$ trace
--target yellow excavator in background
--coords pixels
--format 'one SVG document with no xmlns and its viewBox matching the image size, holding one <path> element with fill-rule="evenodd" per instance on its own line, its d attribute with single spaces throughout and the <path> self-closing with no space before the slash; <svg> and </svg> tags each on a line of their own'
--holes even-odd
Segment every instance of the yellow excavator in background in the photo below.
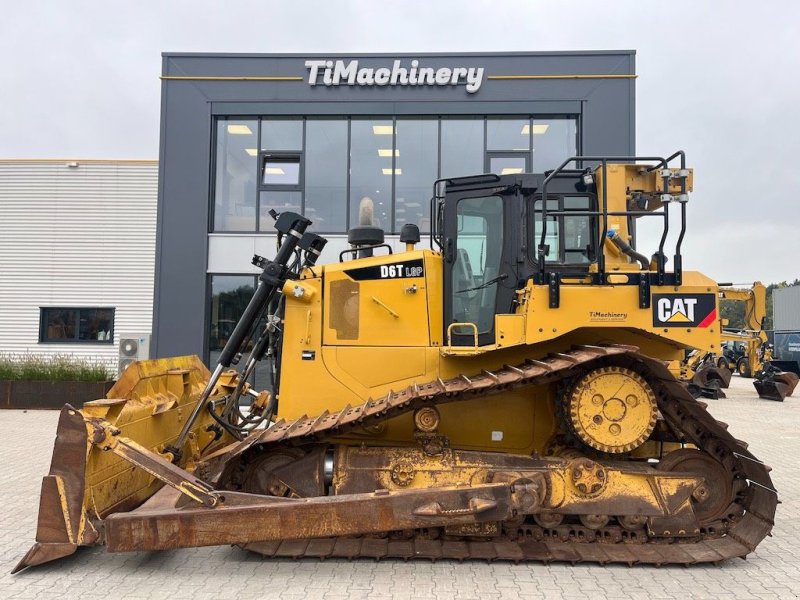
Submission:
<svg viewBox="0 0 800 600">
<path fill-rule="evenodd" d="M 352 247 L 331 264 L 316 264 L 326 240 L 307 231 L 311 221 L 295 213 L 274 214 L 279 243 L 275 258 L 253 257 L 261 271 L 258 287 L 211 372 L 194 356 L 145 361 L 129 366 L 105 399 L 62 410 L 49 474 L 43 480 L 36 542 L 16 569 L 58 559 L 85 545 L 104 544 L 109 551 L 148 551 L 232 543 L 267 556 L 522 560 L 643 564 L 691 564 L 747 556 L 772 529 L 778 500 L 767 468 L 664 365 L 682 359 L 689 348 L 719 353 L 719 286 L 702 273 L 683 270 L 681 250 L 693 175 L 680 151 L 669 157 L 572 157 L 548 173 L 447 178 L 434 184 L 429 249 L 419 248 L 420 232 L 414 224 L 402 227 L 403 252 L 393 253 L 377 227 L 359 226 L 348 233 Z M 636 222 L 651 217 L 663 223 L 661 241 L 649 259 L 637 249 Z M 247 382 L 261 359 L 273 368 L 274 390 L 254 390 Z M 672 210 L 677 210 L 681 226 L 669 272 L 665 247 Z"/>
<path fill-rule="evenodd" d="M 740 330 L 726 329 L 727 320 L 722 320 L 722 350 L 717 359 L 717 365 L 721 368 L 730 368 L 736 371 L 740 377 L 754 378 L 754 385 L 760 397 L 781 401 L 787 396 L 791 395 L 798 383 L 798 377 L 795 373 L 781 371 L 771 364 L 772 352 L 764 326 L 766 315 L 766 287 L 759 281 L 755 281 L 751 288 L 720 287 L 720 298 L 744 302 L 744 328 Z"/>
</svg>

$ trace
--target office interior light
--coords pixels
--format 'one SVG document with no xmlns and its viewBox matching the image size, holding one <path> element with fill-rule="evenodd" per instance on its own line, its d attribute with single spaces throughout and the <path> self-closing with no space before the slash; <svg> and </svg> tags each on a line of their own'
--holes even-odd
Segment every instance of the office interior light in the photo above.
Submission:
<svg viewBox="0 0 800 600">
<path fill-rule="evenodd" d="M 393 125 L 373 125 L 373 131 L 374 135 L 392 135 L 395 131 Z"/>
<path fill-rule="evenodd" d="M 504 167 L 501 171 L 501 175 L 516 174 L 522 173 L 523 172 L 523 168 L 519 167 Z"/>
<path fill-rule="evenodd" d="M 252 135 L 252 130 L 246 125 L 238 125 L 228 124 L 227 127 L 227 132 L 232 135 Z"/>
<path fill-rule="evenodd" d="M 388 168 L 383 168 L 381 172 L 385 175 L 392 175 L 393 173 L 396 175 L 401 175 L 402 173 L 402 169 L 398 168 L 393 170 L 394 169 Z"/>
<path fill-rule="evenodd" d="M 258 152 L 258 150 L 254 148 L 247 148 L 245 150 L 247 154 L 254 157 L 257 156 Z"/>
<path fill-rule="evenodd" d="M 537 124 L 533 125 L 532 132 L 535 135 L 540 135 L 546 133 L 549 127 L 549 124 Z M 531 131 L 531 126 L 527 124 L 523 126 L 521 133 L 523 135 L 528 135 Z"/>
<path fill-rule="evenodd" d="M 390 148 L 388 149 L 378 149 L 378 153 L 379 157 L 391 157 L 392 155 L 392 149 Z M 400 156 L 399 149 L 394 149 L 394 154 L 395 158 Z"/>
<path fill-rule="evenodd" d="M 278 167 L 265 167 L 264 170 L 264 174 L 267 175 L 283 175 L 286 173 L 285 172 L 282 168 Z"/>
</svg>

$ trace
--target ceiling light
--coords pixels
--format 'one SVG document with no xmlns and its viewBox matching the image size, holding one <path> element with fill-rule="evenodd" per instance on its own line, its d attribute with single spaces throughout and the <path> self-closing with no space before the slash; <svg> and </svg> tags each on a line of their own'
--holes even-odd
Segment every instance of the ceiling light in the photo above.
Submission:
<svg viewBox="0 0 800 600">
<path fill-rule="evenodd" d="M 247 154 L 254 157 L 257 156 L 258 152 L 258 150 L 254 148 L 247 148 L 245 150 Z"/>
<path fill-rule="evenodd" d="M 549 129 L 549 124 L 535 124 L 532 129 L 533 135 L 540 135 L 545 133 Z M 531 130 L 530 125 L 524 125 L 520 134 L 524 135 L 528 135 Z"/>
<path fill-rule="evenodd" d="M 523 168 L 519 167 L 506 167 L 501 170 L 501 175 L 518 174 L 523 172 Z"/>
<path fill-rule="evenodd" d="M 284 175 L 285 173 L 283 169 L 279 167 L 265 167 L 264 172 L 264 174 L 271 175 Z"/>
<path fill-rule="evenodd" d="M 252 135 L 252 130 L 246 125 L 228 125 L 227 128 L 228 133 L 232 135 Z"/>
<path fill-rule="evenodd" d="M 373 125 L 373 131 L 374 135 L 392 135 L 394 132 L 394 127 L 391 125 Z"/>
<path fill-rule="evenodd" d="M 381 157 L 391 157 L 392 155 L 392 149 L 388 148 L 390 149 L 378 149 L 378 155 Z M 394 152 L 394 156 L 397 157 L 400 155 L 399 150 L 400 149 L 395 149 Z"/>
<path fill-rule="evenodd" d="M 405 203 L 406 207 L 415 208 L 419 207 L 421 206 L 419 202 L 407 202 Z"/>
<path fill-rule="evenodd" d="M 402 174 L 402 169 L 399 168 L 394 170 L 390 168 L 383 168 L 382 171 L 384 175 L 389 175 L 393 174 L 400 175 Z"/>
</svg>

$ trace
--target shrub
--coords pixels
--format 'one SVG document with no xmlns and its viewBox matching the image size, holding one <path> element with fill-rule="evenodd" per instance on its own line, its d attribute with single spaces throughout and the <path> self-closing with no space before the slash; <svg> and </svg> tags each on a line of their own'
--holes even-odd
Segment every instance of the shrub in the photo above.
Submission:
<svg viewBox="0 0 800 600">
<path fill-rule="evenodd" d="M 108 368 L 103 362 L 84 358 L 77 358 L 71 355 L 60 354 L 52 355 L 20 354 L 0 354 L 0 380 L 39 380 L 62 381 L 107 381 L 111 378 Z"/>
</svg>

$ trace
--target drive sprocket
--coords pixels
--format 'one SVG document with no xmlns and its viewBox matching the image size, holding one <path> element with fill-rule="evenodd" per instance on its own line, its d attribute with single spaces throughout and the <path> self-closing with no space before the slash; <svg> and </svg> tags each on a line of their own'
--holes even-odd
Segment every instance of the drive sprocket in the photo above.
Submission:
<svg viewBox="0 0 800 600">
<path fill-rule="evenodd" d="M 652 388 L 643 377 L 631 369 L 615 366 L 608 366 L 591 371 L 579 379 L 572 388 L 567 399 L 567 413 L 571 429 L 581 441 L 590 447 L 605 453 L 618 454 L 632 451 L 647 440 L 655 427 L 658 412 L 656 398 Z"/>
</svg>

